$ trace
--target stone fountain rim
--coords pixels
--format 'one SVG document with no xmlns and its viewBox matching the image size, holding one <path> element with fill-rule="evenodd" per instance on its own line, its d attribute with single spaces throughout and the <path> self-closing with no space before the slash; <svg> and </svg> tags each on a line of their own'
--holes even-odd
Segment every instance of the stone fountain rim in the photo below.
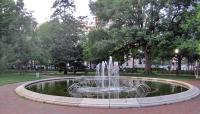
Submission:
<svg viewBox="0 0 200 114">
<path fill-rule="evenodd" d="M 174 84 L 188 88 L 188 90 L 186 91 L 175 94 L 151 97 L 135 98 L 130 98 L 110 99 L 105 99 L 85 98 L 66 97 L 60 96 L 56 96 L 44 94 L 37 93 L 29 90 L 25 88 L 27 86 L 31 84 L 38 83 L 38 82 L 62 80 L 67 79 L 72 79 L 86 77 L 90 77 L 88 76 L 82 76 L 78 77 L 62 77 L 45 79 L 27 82 L 27 83 L 21 85 L 15 89 L 15 92 L 20 96 L 24 98 L 39 102 L 52 104 L 61 105 L 71 106 L 82 107 L 88 107 L 107 108 L 122 108 L 141 107 L 154 106 L 158 105 L 162 105 L 180 102 L 188 100 L 193 98 L 199 95 L 200 94 L 200 90 L 196 87 L 192 85 L 185 82 L 174 80 L 157 78 L 141 77 L 129 77 L 121 76 L 119 77 L 137 80 L 138 79 L 147 81 L 151 81 L 165 83 L 170 83 Z"/>
</svg>

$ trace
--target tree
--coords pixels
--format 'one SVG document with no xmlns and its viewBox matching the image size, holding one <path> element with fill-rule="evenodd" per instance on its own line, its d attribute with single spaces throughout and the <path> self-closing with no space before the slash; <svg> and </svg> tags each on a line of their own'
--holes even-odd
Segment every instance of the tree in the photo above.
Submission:
<svg viewBox="0 0 200 114">
<path fill-rule="evenodd" d="M 4 0 L 0 1 L 0 26 L 1 24 L 0 29 L 0 54 L 1 52 L 0 57 L 1 70 L 7 68 L 7 65 L 10 55 L 12 56 L 13 55 L 12 44 L 14 44 L 13 34 L 12 34 L 14 30 L 13 31 L 12 24 L 13 24 L 15 20 L 14 16 L 15 12 L 14 14 L 15 8 L 15 4 L 13 0 Z"/>
<path fill-rule="evenodd" d="M 188 7 L 194 4 L 192 0 L 186 1 L 180 1 L 168 0 L 170 1 L 160 0 L 153 1 L 145 0 L 115 0 L 111 1 L 103 0 L 98 0 L 95 2 L 91 2 L 90 6 L 93 13 L 98 17 L 100 26 L 103 26 L 107 24 L 111 21 L 113 23 L 110 29 L 114 28 L 118 32 L 124 32 L 124 36 L 121 36 L 120 41 L 123 41 L 124 44 L 117 47 L 121 47 L 124 49 L 129 48 L 127 49 L 138 47 L 142 47 L 143 49 L 146 61 L 145 66 L 145 71 L 148 75 L 151 71 L 151 66 L 152 52 L 157 48 L 154 48 L 158 45 L 162 46 L 169 42 L 173 42 L 173 37 L 178 39 L 183 33 L 181 25 L 184 21 L 184 16 L 185 12 L 189 12 Z"/>
<path fill-rule="evenodd" d="M 63 20 L 65 20 L 65 18 L 66 18 L 72 14 L 75 10 L 74 0 L 55 0 L 54 4 L 53 4 L 52 8 L 56 9 L 55 10 L 52 16 L 53 17 L 59 18 Z"/>
<path fill-rule="evenodd" d="M 124 34 L 127 35 L 122 37 L 128 37 L 133 44 L 138 43 L 139 43 L 139 45 L 143 47 L 144 52 L 146 61 L 145 70 L 148 75 L 150 73 L 151 59 L 151 51 L 152 43 L 151 39 L 152 39 L 151 34 L 155 32 L 155 25 L 158 22 L 157 15 L 161 7 L 157 4 L 161 2 L 145 1 L 146 0 L 140 1 L 133 1 L 129 0 L 121 1 L 112 1 L 112 4 L 110 0 L 108 4 L 108 2 L 104 0 L 98 0 L 96 6 L 97 6 L 96 11 L 97 16 L 104 22 L 111 20 L 114 22 L 113 27 L 115 28 L 117 27 L 119 31 L 123 31 L 124 30 L 129 31 L 133 31 Z M 127 43 L 129 41 L 124 40 L 124 46 L 126 47 L 131 45 Z M 113 5 L 111 7 L 110 3 L 111 4 Z M 107 9 L 111 9 L 112 10 L 107 10 Z M 149 8 L 145 7 L 149 6 Z M 102 9 L 103 7 L 103 11 L 101 11 Z"/>
<path fill-rule="evenodd" d="M 54 39 L 57 38 L 58 34 L 57 31 L 61 30 L 60 29 L 60 23 L 57 21 L 49 21 L 44 23 L 39 26 L 36 32 L 38 40 L 36 40 L 36 42 L 39 41 L 38 43 L 35 43 L 39 49 L 38 51 L 41 52 L 38 56 L 40 56 L 40 60 L 42 60 L 42 63 L 48 65 L 52 63 L 53 63 L 52 53 L 51 53 L 53 48 L 57 45 L 54 44 Z"/>
<path fill-rule="evenodd" d="M 200 27 L 199 29 L 200 23 L 200 6 L 199 4 L 195 6 L 194 6 L 190 9 L 191 11 L 191 13 L 186 13 L 185 16 L 185 20 L 186 20 L 184 24 L 182 24 L 183 32 L 184 32 L 183 37 L 184 37 L 184 41 L 179 41 L 178 45 L 179 46 L 177 47 L 186 52 L 184 54 L 186 58 L 187 56 L 188 62 L 189 65 L 189 62 L 194 64 L 195 62 L 195 67 L 194 71 L 198 74 L 199 71 L 199 56 L 200 52 L 199 54 L 199 45 L 200 37 L 199 39 L 200 31 Z M 197 74 L 197 78 L 198 76 Z"/>
<path fill-rule="evenodd" d="M 63 73 L 67 74 L 68 64 L 75 64 L 73 63 L 82 61 L 82 51 L 81 42 L 83 37 L 84 39 L 84 34 L 83 34 L 81 22 L 77 19 L 73 17 L 72 13 L 73 13 L 75 7 L 74 2 L 73 0 L 56 0 L 53 5 L 53 7 L 55 10 L 52 16 L 54 20 L 57 24 L 57 28 L 53 32 L 54 35 L 53 40 L 54 45 L 51 52 L 53 61 L 54 63 L 59 65 L 61 69 L 63 69 L 66 71 Z"/>
<path fill-rule="evenodd" d="M 109 57 L 109 56 L 111 53 L 111 51 L 114 46 L 113 44 L 114 44 L 113 40 L 112 40 L 110 35 L 105 31 L 102 29 L 98 29 L 91 31 L 87 36 L 88 40 L 85 46 L 85 56 L 88 56 L 84 58 L 88 59 L 86 60 L 93 61 L 99 61 L 104 60 Z"/>
<path fill-rule="evenodd" d="M 32 47 L 28 47 L 30 46 L 29 43 L 30 39 L 34 38 L 33 37 L 34 30 L 36 26 L 37 22 L 36 23 L 32 17 L 32 14 L 25 9 L 24 6 L 23 0 L 18 0 L 16 3 L 16 14 L 19 16 L 15 17 L 16 21 L 15 25 L 18 29 L 17 33 L 15 34 L 15 38 L 18 38 L 15 43 L 14 50 L 15 52 L 16 62 L 15 62 L 19 69 L 21 70 L 23 65 L 27 66 L 28 62 L 32 59 L 31 56 L 30 57 L 32 51 L 31 50 Z"/>
<path fill-rule="evenodd" d="M 16 3 L 12 0 L 3 0 L 1 1 L 0 2 L 0 24 L 1 22 L 0 31 L 0 44 L 1 50 L 0 60 L 4 61 L 4 66 L 8 67 L 9 66 L 16 65 L 17 63 L 21 64 L 27 61 L 29 51 L 28 50 L 27 46 L 28 38 L 32 37 L 32 32 L 35 26 L 34 25 L 35 22 L 33 18 L 32 17 L 31 13 L 30 13 L 24 9 L 24 5 L 23 0 L 18 0 Z"/>
</svg>

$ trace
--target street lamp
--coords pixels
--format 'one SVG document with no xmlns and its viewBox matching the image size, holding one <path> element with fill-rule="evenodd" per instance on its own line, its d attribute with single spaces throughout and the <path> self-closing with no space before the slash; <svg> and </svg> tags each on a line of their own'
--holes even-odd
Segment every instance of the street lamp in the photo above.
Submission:
<svg viewBox="0 0 200 114">
<path fill-rule="evenodd" d="M 179 49 L 175 49 L 174 51 L 176 55 L 177 54 L 179 53 Z"/>
<path fill-rule="evenodd" d="M 175 48 L 177 49 L 174 50 L 176 59 L 175 60 L 176 72 L 177 75 L 178 73 L 178 62 L 179 56 L 178 58 L 179 54 L 178 56 L 179 52 L 179 49 Z"/>
</svg>

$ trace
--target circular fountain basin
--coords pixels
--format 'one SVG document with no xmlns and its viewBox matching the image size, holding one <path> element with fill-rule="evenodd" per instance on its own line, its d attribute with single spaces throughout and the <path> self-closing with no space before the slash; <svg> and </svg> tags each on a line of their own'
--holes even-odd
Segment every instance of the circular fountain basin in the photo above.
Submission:
<svg viewBox="0 0 200 114">
<path fill-rule="evenodd" d="M 82 107 L 94 107 L 115 108 L 119 108 L 140 107 L 153 106 L 157 105 L 161 105 L 179 102 L 191 99 L 199 95 L 200 93 L 199 89 L 196 87 L 187 83 L 179 81 L 164 79 L 155 78 L 139 77 L 122 77 L 122 79 L 135 81 L 136 80 L 141 80 L 149 83 L 150 82 L 153 86 L 155 82 L 159 85 L 155 85 L 151 92 L 149 93 L 145 96 L 131 96 L 133 93 L 124 96 L 119 94 L 118 93 L 118 97 L 113 97 L 91 96 L 85 96 L 77 97 L 71 96 L 67 90 L 67 86 L 69 86 L 75 83 L 76 79 L 80 77 L 68 77 L 66 78 L 54 78 L 28 82 L 16 88 L 16 93 L 21 96 L 28 99 L 35 101 L 46 103 L 61 105 L 75 106 Z M 105 91 L 109 93 L 109 92 L 113 91 L 113 92 L 121 90 L 122 91 L 127 90 L 123 88 L 110 88 L 106 88 L 98 90 L 96 89 L 91 91 L 98 93 L 105 92 Z M 168 87 L 170 88 L 174 88 L 168 92 L 159 93 L 159 91 L 163 91 L 165 89 L 161 88 L 159 84 L 163 84 L 162 87 L 163 85 L 166 89 L 166 85 L 173 85 Z M 80 91 L 89 92 L 94 88 L 81 88 Z M 170 92 L 173 90 L 175 92 Z M 134 87 L 133 90 L 134 92 Z M 132 89 L 127 89 L 130 90 Z"/>
</svg>

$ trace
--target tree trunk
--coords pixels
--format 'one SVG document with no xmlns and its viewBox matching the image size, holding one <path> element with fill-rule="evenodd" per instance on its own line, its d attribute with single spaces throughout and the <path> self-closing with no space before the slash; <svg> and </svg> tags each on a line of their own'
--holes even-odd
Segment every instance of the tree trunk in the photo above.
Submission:
<svg viewBox="0 0 200 114">
<path fill-rule="evenodd" d="M 73 70 L 74 76 L 76 73 L 76 69 Z"/>
<path fill-rule="evenodd" d="M 134 71 L 134 56 L 131 57 L 133 58 L 132 61 L 133 59 L 132 64 L 132 74 Z"/>
<path fill-rule="evenodd" d="M 20 75 L 22 75 L 22 63 L 19 63 L 18 66 L 18 70 Z"/>
<path fill-rule="evenodd" d="M 177 61 L 178 61 L 177 65 L 179 66 L 177 66 L 178 74 L 180 70 L 181 72 L 181 61 L 182 59 L 180 55 L 178 53 L 177 57 Z"/>
<path fill-rule="evenodd" d="M 89 69 L 92 69 L 92 65 L 90 64 L 92 64 L 90 60 L 89 63 Z"/>
<path fill-rule="evenodd" d="M 164 61 L 162 57 L 161 60 L 161 65 L 164 66 Z M 164 68 L 163 69 L 162 67 L 161 72 L 164 73 Z"/>
<path fill-rule="evenodd" d="M 148 49 L 147 45 L 145 49 L 144 48 L 145 60 L 145 74 L 149 75 L 151 72 L 151 52 L 149 47 Z"/>
<path fill-rule="evenodd" d="M 196 80 L 197 79 L 199 79 L 199 63 L 198 59 L 195 63 L 195 67 L 194 72 Z"/>
<path fill-rule="evenodd" d="M 190 65 L 189 58 L 187 58 L 187 71 L 191 70 L 189 68 Z"/>
<path fill-rule="evenodd" d="M 68 73 L 67 67 L 64 71 L 64 74 L 67 75 Z"/>
<path fill-rule="evenodd" d="M 64 75 L 67 75 L 68 73 L 68 64 L 66 62 L 65 66 Z"/>
<path fill-rule="evenodd" d="M 76 73 L 77 69 L 78 68 L 74 66 L 73 69 L 74 76 Z"/>
</svg>

